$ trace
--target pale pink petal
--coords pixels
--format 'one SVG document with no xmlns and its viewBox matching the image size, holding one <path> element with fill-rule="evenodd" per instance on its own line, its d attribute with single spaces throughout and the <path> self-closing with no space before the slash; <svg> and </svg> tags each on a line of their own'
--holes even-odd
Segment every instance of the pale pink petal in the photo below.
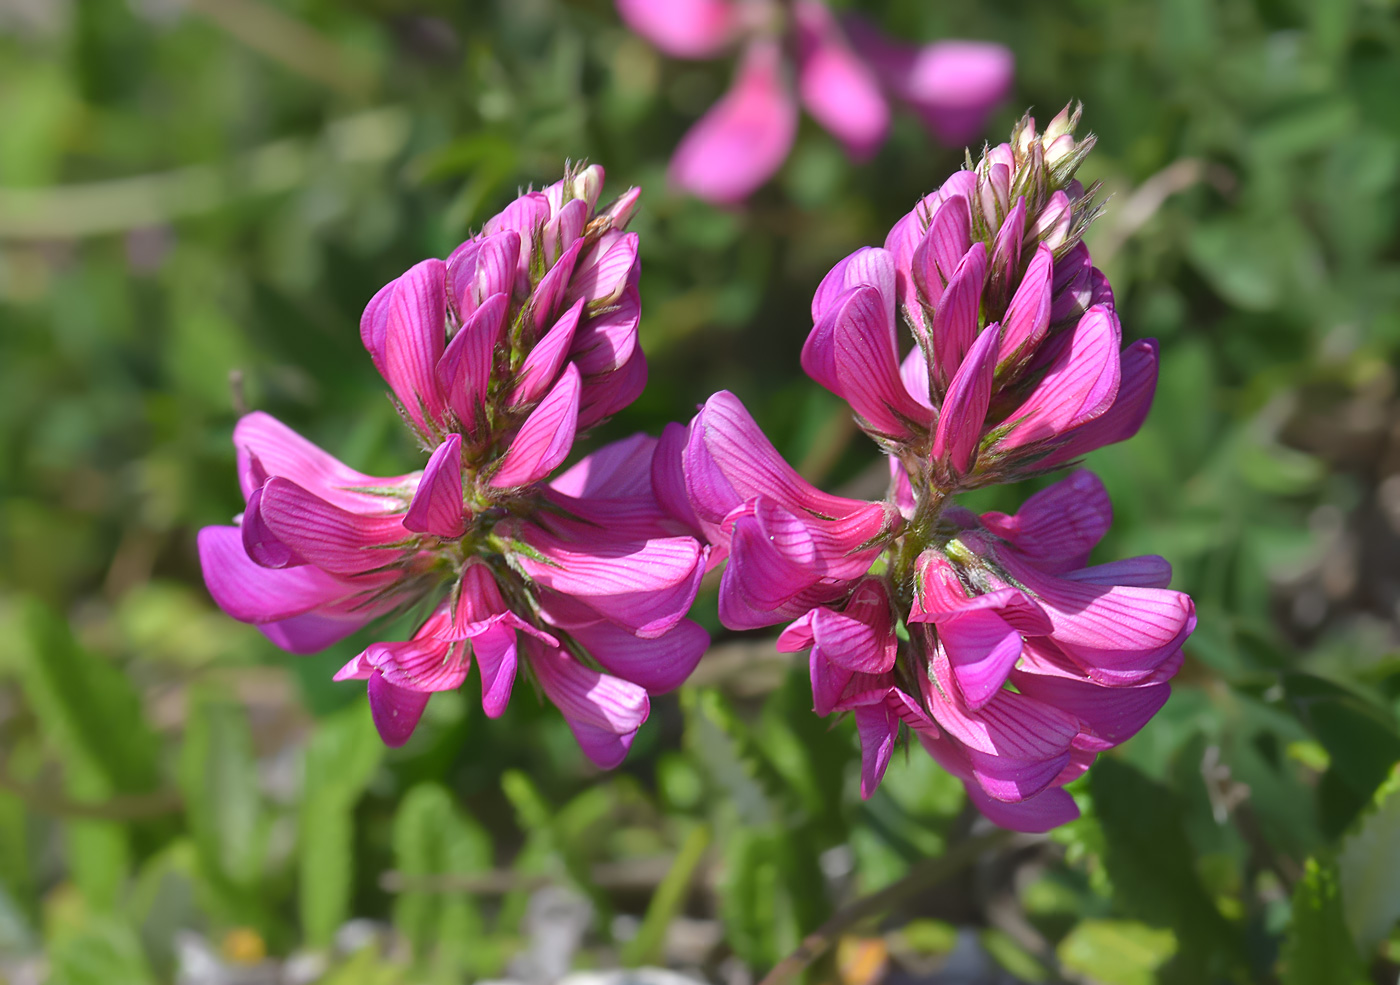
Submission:
<svg viewBox="0 0 1400 985">
<path fill-rule="evenodd" d="M 814 118 L 844 144 L 852 156 L 859 160 L 868 159 L 884 141 L 889 129 L 889 108 L 880 90 L 878 81 L 866 63 L 850 49 L 839 26 L 825 5 L 815 0 L 799 0 L 794 9 L 797 24 L 799 71 L 799 89 L 803 103 Z"/>
<path fill-rule="evenodd" d="M 679 58 L 709 58 L 718 55 L 735 39 L 740 25 L 739 8 L 732 0 L 617 0 L 618 12 L 628 27 L 654 44 L 666 54 Z"/>
<path fill-rule="evenodd" d="M 786 62 L 777 43 L 756 41 L 747 50 L 732 88 L 685 134 L 672 159 L 668 173 L 672 184 L 714 204 L 733 204 L 745 199 L 776 172 L 789 153 L 797 128 L 797 110 L 786 76 Z"/>
</svg>

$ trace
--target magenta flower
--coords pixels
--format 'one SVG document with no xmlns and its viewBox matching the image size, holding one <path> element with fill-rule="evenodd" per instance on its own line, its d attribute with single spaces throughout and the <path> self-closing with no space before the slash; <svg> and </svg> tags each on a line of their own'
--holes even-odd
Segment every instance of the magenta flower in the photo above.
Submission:
<svg viewBox="0 0 1400 985">
<path fill-rule="evenodd" d="M 789 153 L 797 131 L 798 102 L 859 161 L 871 158 L 889 133 L 891 99 L 910 106 L 941 142 L 958 145 L 974 137 L 1012 85 L 1013 57 L 1005 47 L 990 43 L 950 41 L 919 47 L 893 42 L 868 23 L 853 16 L 840 22 L 821 0 L 798 0 L 790 5 L 771 0 L 617 0 L 618 10 L 628 26 L 674 58 L 712 58 L 739 44 L 743 50 L 733 88 L 683 137 L 670 166 L 672 184 L 715 204 L 731 204 L 745 199 L 776 172 Z"/>
<path fill-rule="evenodd" d="M 783 651 L 808 650 L 815 712 L 853 714 L 862 745 L 862 795 L 869 796 L 881 780 L 903 724 L 967 788 L 971 799 L 995 823 L 1023 830 L 1045 830 L 1076 816 L 1073 800 L 1060 788 L 1087 770 L 1095 755 L 1138 732 L 1165 700 L 1196 618 L 1190 598 L 1167 588 L 1171 570 L 1162 558 L 1144 557 L 1091 566 L 1088 557 L 1112 521 L 1107 494 L 1097 478 L 1080 470 L 1030 498 L 1015 515 L 970 513 L 950 501 L 959 490 L 1048 472 L 1099 446 L 1131 436 L 1147 414 L 1156 380 L 1156 347 L 1149 341 L 1123 347 L 1111 290 L 1078 238 L 1097 210 L 1072 175 L 1093 141 L 1072 138 L 1078 114 L 1065 112 L 1041 135 L 1028 118 L 1017 127 L 1011 144 L 990 149 L 975 168 L 956 175 L 893 228 L 884 249 L 860 249 L 837 265 L 817 288 L 803 366 L 813 378 L 849 402 L 860 425 L 889 456 L 892 483 L 886 500 L 872 503 L 831 496 L 809 486 L 780 457 L 736 398 L 725 392 L 711 397 L 686 429 L 663 434 L 654 470 L 656 494 L 727 560 L 720 587 L 720 620 L 735 630 L 791 621 L 777 641 Z M 899 323 L 911 326 L 912 349 L 900 359 Z"/>
<path fill-rule="evenodd" d="M 263 413 L 249 414 L 234 429 L 246 507 L 237 526 L 204 528 L 198 540 L 206 581 L 217 604 L 293 653 L 319 650 L 388 613 L 414 609 L 429 613 L 410 640 L 373 643 L 336 676 L 366 680 L 374 719 L 387 744 L 406 742 L 433 692 L 459 688 L 475 664 L 488 717 L 503 713 L 522 665 L 564 715 L 585 753 L 603 768 L 619 764 L 648 712 L 648 694 L 674 688 L 689 674 L 709 641 L 703 630 L 687 618 L 709 550 L 661 506 L 651 481 L 656 440 L 641 435 L 609 445 L 547 482 L 569 453 L 576 435 L 632 401 L 645 381 L 645 362 L 635 340 L 639 316 L 637 236 L 623 231 L 637 201 L 634 189 L 603 211 L 594 211 L 604 175 L 593 166 L 539 192 L 525 193 L 446 260 L 423 261 L 376 294 L 362 318 L 362 338 L 405 421 L 431 455 L 422 471 L 384 479 L 357 473 Z"/>
</svg>

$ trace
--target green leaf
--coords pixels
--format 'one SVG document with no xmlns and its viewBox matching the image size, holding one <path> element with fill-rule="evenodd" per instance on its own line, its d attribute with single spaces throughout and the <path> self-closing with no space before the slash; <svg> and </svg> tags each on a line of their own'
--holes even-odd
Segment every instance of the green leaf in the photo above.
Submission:
<svg viewBox="0 0 1400 985">
<path fill-rule="evenodd" d="M 1365 816 L 1356 831 L 1344 840 L 1337 861 L 1345 917 L 1358 951 L 1363 957 L 1373 955 L 1380 943 L 1388 937 L 1400 919 L 1400 819 L 1400 789 L 1391 791 L 1377 809 Z"/>
<path fill-rule="evenodd" d="M 48 982 L 52 985 L 153 985 L 155 980 L 143 954 L 138 936 L 126 923 L 114 919 L 103 919 L 92 922 L 80 932 L 63 937 L 55 943 L 50 953 L 51 967 Z"/>
<path fill-rule="evenodd" d="M 670 869 L 655 891 L 637 935 L 624 949 L 622 959 L 624 966 L 635 967 L 647 964 L 660 964 L 664 959 L 665 934 L 671 923 L 684 906 L 691 882 L 709 844 L 710 832 L 707 825 L 701 824 L 692 828 Z"/>
<path fill-rule="evenodd" d="M 1307 861 L 1303 879 L 1298 883 L 1293 896 L 1292 924 L 1283 949 L 1283 985 L 1362 985 L 1367 979 L 1346 925 L 1335 863 L 1311 858 Z"/>
<path fill-rule="evenodd" d="M 263 814 L 252 737 L 243 708 L 235 702 L 207 690 L 197 690 L 192 694 L 180 767 L 180 779 L 189 822 L 204 868 L 235 886 L 250 887 L 260 880 L 266 841 L 267 824 Z"/>
<path fill-rule="evenodd" d="M 97 799 L 116 793 L 137 793 L 155 790 L 159 779 L 158 761 L 159 741 L 144 719 L 140 697 L 125 675 L 117 667 L 79 647 L 66 623 L 37 601 L 31 601 L 24 616 L 29 648 L 21 669 L 21 682 L 47 737 L 58 747 L 68 765 L 81 762 L 89 766 L 107 789 L 98 791 L 98 783 L 90 781 L 90 795 Z"/>
<path fill-rule="evenodd" d="M 322 720 L 307 749 L 305 771 L 306 781 L 299 823 L 299 910 L 306 939 L 312 947 L 328 946 L 337 928 L 348 918 L 354 874 L 353 838 L 354 834 L 353 809 L 382 758 L 383 747 L 364 701 Z"/>
<path fill-rule="evenodd" d="M 447 789 L 435 783 L 422 783 L 409 790 L 395 815 L 392 836 L 396 869 L 406 879 L 473 874 L 489 870 L 493 864 L 490 837 L 475 821 L 461 814 Z M 490 972 L 479 959 L 485 954 L 483 925 L 474 900 L 466 891 L 416 891 L 410 888 L 400 893 L 394 903 L 394 925 L 411 945 L 416 969 L 439 981 L 458 981 Z"/>
<path fill-rule="evenodd" d="M 1115 920 L 1086 920 L 1081 922 L 1061 941 L 1056 950 L 1060 962 L 1068 969 L 1079 972 L 1093 980 L 1121 985 L 1152 985 L 1156 980 L 1156 969 L 1177 951 L 1176 938 L 1170 930 L 1160 930 L 1138 922 Z"/>
<path fill-rule="evenodd" d="M 1184 830 L 1180 804 L 1170 790 L 1154 782 L 1117 758 L 1103 758 L 1088 775 L 1095 809 L 1105 841 L 1104 862 L 1118 902 L 1127 915 L 1151 925 L 1172 928 L 1181 947 L 1173 966 L 1181 981 L 1203 980 L 1222 966 L 1238 964 L 1240 957 L 1235 933 L 1205 891 L 1196 873 L 1194 852 Z"/>
</svg>

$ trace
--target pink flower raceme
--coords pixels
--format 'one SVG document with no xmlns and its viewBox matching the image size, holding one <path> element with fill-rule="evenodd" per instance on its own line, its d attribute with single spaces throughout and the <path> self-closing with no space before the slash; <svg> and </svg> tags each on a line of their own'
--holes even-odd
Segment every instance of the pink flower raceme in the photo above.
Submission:
<svg viewBox="0 0 1400 985">
<path fill-rule="evenodd" d="M 862 249 L 837 265 L 817 289 L 803 364 L 811 376 L 850 403 L 860 424 L 890 456 L 889 497 L 874 503 L 832 496 L 812 488 L 784 462 L 734 396 L 716 393 L 689 425 L 663 434 L 653 473 L 658 497 L 727 560 L 720 588 L 720 620 L 739 630 L 792 620 L 779 638 L 780 650 L 809 650 L 815 712 L 853 714 L 863 749 L 862 792 L 868 797 L 880 781 L 902 726 L 967 787 L 971 800 L 997 824 L 1042 831 L 1076 815 L 1072 799 L 1060 788 L 1086 770 L 1096 754 L 1134 735 L 1165 700 L 1196 616 L 1190 598 L 1167 588 L 1171 570 L 1161 558 L 1147 557 L 1090 566 L 1088 557 L 1111 523 L 1111 509 L 1102 483 L 1082 470 L 1031 497 L 1015 515 L 969 513 L 949 500 L 958 490 L 1049 471 L 1094 448 L 1131 436 L 1145 417 L 1156 381 L 1155 347 L 1149 342 L 1123 347 L 1111 291 L 1078 239 L 1094 208 L 1071 176 L 1092 142 L 1073 140 L 1074 117 L 1062 113 L 1041 136 L 1024 120 L 1009 144 L 988 151 L 979 165 L 952 178 L 892 231 L 885 249 Z M 897 328 L 901 321 L 912 329 L 914 347 L 901 362 Z"/>
<path fill-rule="evenodd" d="M 641 435 L 604 447 L 550 482 L 578 433 L 632 401 L 645 379 L 645 363 L 636 342 L 638 316 L 636 236 L 622 231 L 636 203 L 635 189 L 601 213 L 595 211 L 603 172 L 594 166 L 540 192 L 525 193 L 446 260 L 426 260 L 378 292 L 365 311 L 361 334 L 402 415 L 431 455 L 422 471 L 384 479 L 357 473 L 263 413 L 249 414 L 234 429 L 246 507 L 238 526 L 205 528 L 198 539 L 206 581 L 218 605 L 294 653 L 319 650 L 387 613 L 418 607 L 429 614 L 410 640 L 372 643 L 337 675 L 367 681 L 373 716 L 386 743 L 406 742 L 432 693 L 461 686 L 474 663 L 480 675 L 484 710 L 492 718 L 503 713 L 521 664 L 565 716 L 586 754 L 604 768 L 619 763 L 648 712 L 648 694 L 674 688 L 689 674 L 709 641 L 702 628 L 684 618 L 705 568 L 707 549 L 663 509 L 652 486 L 655 440 Z"/>
<path fill-rule="evenodd" d="M 855 17 L 840 22 L 821 0 L 798 0 L 790 6 L 773 0 L 616 0 L 626 24 L 668 54 L 681 58 L 710 58 L 740 43 L 744 48 L 733 88 L 685 135 L 670 165 L 673 184 L 709 201 L 726 205 L 746 198 L 776 172 L 788 154 L 797 131 L 798 101 L 860 161 L 869 158 L 887 138 L 891 99 L 914 108 L 938 139 L 955 145 L 973 137 L 1010 88 L 1014 60 L 1006 48 L 990 43 L 947 41 L 916 48 L 891 41 L 866 22 Z M 796 55 L 796 97 L 793 92 L 788 50 Z"/>
</svg>

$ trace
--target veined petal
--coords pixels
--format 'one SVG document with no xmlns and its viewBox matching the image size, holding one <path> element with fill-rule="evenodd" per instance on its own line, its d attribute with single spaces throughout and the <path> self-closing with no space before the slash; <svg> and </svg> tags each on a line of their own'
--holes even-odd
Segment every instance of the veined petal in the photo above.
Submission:
<svg viewBox="0 0 1400 985">
<path fill-rule="evenodd" d="M 1000 691 L 1022 651 L 1022 638 L 1020 632 L 1011 626 L 994 611 L 989 609 L 971 609 L 963 613 L 953 615 L 938 622 L 939 639 L 946 649 L 955 679 L 969 710 L 978 711 Z"/>
<path fill-rule="evenodd" d="M 926 233 L 913 253 L 910 264 L 910 273 L 922 304 L 935 311 L 948 285 L 971 246 L 970 229 L 971 217 L 967 199 L 960 195 L 953 195 L 944 199 L 932 216 Z"/>
<path fill-rule="evenodd" d="M 689 432 L 687 426 L 673 422 L 665 425 L 652 457 L 651 484 L 658 502 L 664 511 L 679 522 L 691 533 L 702 537 L 701 524 L 687 495 L 683 458 Z M 711 565 L 717 564 L 724 557 L 716 550 L 711 553 Z"/>
<path fill-rule="evenodd" d="M 639 350 L 637 346 L 637 332 L 640 321 L 640 295 L 635 285 L 628 285 L 623 290 L 617 302 L 607 310 L 590 317 L 577 329 L 568 355 L 586 377 L 597 376 L 613 372 L 628 363 Z"/>
<path fill-rule="evenodd" d="M 961 196 L 970 202 L 977 185 L 976 172 L 961 169 L 949 177 L 939 189 L 927 195 L 891 228 L 884 245 L 893 258 L 896 276 L 896 297 L 910 321 L 916 325 L 922 325 L 923 319 L 917 288 L 912 277 L 912 256 L 923 240 L 933 217 L 943 202 L 954 196 Z"/>
<path fill-rule="evenodd" d="M 639 273 L 639 237 L 637 233 L 614 230 L 601 237 L 588 253 L 580 257 L 563 302 L 567 306 L 582 298 L 595 306 L 616 301 L 628 285 L 634 283 Z"/>
<path fill-rule="evenodd" d="M 532 404 L 543 396 L 554 382 L 567 355 L 583 312 L 584 301 L 580 299 L 571 306 L 536 344 L 521 367 L 508 402 L 512 409 Z"/>
<path fill-rule="evenodd" d="M 501 228 L 483 234 L 469 278 L 463 286 L 479 304 L 498 293 L 503 293 L 510 297 L 515 293 L 523 272 L 528 277 L 529 252 L 528 245 L 533 242 L 548 214 L 548 208 L 537 193 L 520 197 L 496 218 L 487 222 L 488 230 L 494 222 L 501 222 Z M 519 228 L 511 228 L 505 223 L 519 223 Z"/>
<path fill-rule="evenodd" d="M 472 638 L 472 646 L 481 677 L 483 710 L 488 718 L 497 718 L 503 713 L 510 699 L 517 670 L 517 637 L 515 628 L 501 622 Z"/>
<path fill-rule="evenodd" d="M 256 628 L 275 645 L 288 652 L 299 655 L 316 653 L 336 643 L 362 628 L 369 619 L 353 615 L 338 615 L 313 611 L 285 619 L 255 624 Z"/>
<path fill-rule="evenodd" d="M 1082 568 L 1092 550 L 1104 536 L 1112 522 L 1112 507 L 1103 483 L 1093 474 L 1084 470 L 1078 470 L 1066 478 L 1031 496 L 1013 516 L 997 513 L 982 514 L 983 526 L 999 537 L 1009 542 L 1045 571 L 1060 573 Z"/>
<path fill-rule="evenodd" d="M 1032 797 L 1013 803 L 1007 803 L 988 796 L 977 783 L 965 782 L 969 799 L 992 823 L 1006 829 L 1029 833 L 1044 833 L 1079 817 L 1080 812 L 1071 795 L 1058 788 L 1048 789 Z"/>
<path fill-rule="evenodd" d="M 611 499 L 650 495 L 652 488 L 653 457 L 657 450 L 659 440 L 642 433 L 637 433 L 627 438 L 615 441 L 594 452 L 551 481 L 550 486 L 557 491 L 573 497 Z"/>
<path fill-rule="evenodd" d="M 1052 295 L 1051 279 L 1054 268 L 1053 251 L 1043 244 L 1038 248 L 1009 304 L 1003 323 L 1003 335 L 998 357 L 998 369 L 1007 374 L 1013 373 L 1029 359 L 1046 335 L 1050 324 Z"/>
<path fill-rule="evenodd" d="M 980 302 L 986 278 L 986 250 L 982 242 L 973 244 L 959 263 L 940 300 L 931 322 L 930 333 L 935 373 L 945 387 L 955 374 L 978 335 Z"/>
<path fill-rule="evenodd" d="M 637 348 L 625 364 L 607 375 L 587 377 L 583 385 L 579 409 L 578 426 L 580 430 L 590 428 L 631 404 L 644 390 L 648 376 L 647 362 L 641 349 Z"/>
<path fill-rule="evenodd" d="M 888 326 L 891 346 L 898 346 L 895 330 L 896 275 L 893 256 L 886 250 L 873 247 L 862 247 L 838 262 L 823 278 L 813 296 L 812 315 L 814 323 L 821 324 L 827 313 L 847 292 L 856 287 L 870 287 L 879 292 L 884 308 L 885 316 L 881 323 Z M 835 359 L 830 358 L 815 359 L 810 367 L 806 364 L 806 353 L 804 347 L 804 368 L 811 376 L 828 389 L 834 389 L 836 385 Z M 810 337 L 807 343 L 821 345 L 824 355 L 828 342 L 814 343 Z M 812 336 L 817 337 L 818 329 L 814 328 Z"/>
<path fill-rule="evenodd" d="M 358 595 L 383 583 L 379 580 L 349 583 L 311 565 L 277 570 L 264 568 L 254 563 L 244 551 L 239 528 L 231 526 L 211 526 L 200 529 L 197 540 L 201 566 L 208 589 L 216 604 L 230 616 L 243 622 L 268 623 L 284 620 L 315 610 L 339 608 L 343 603 L 363 601 Z M 357 629 L 380 613 L 375 609 L 365 606 L 361 611 L 342 611 L 341 617 L 351 619 Z"/>
<path fill-rule="evenodd" d="M 1160 556 L 1148 555 L 1114 561 L 1065 573 L 1063 577 L 1069 580 L 1108 586 L 1118 585 L 1164 589 L 1169 587 L 1172 573 L 1171 564 Z"/>
<path fill-rule="evenodd" d="M 736 37 L 740 22 L 738 6 L 731 0 L 617 0 L 618 11 L 626 24 L 635 32 L 650 41 L 665 53 L 678 58 L 709 58 L 718 55 Z"/>
<path fill-rule="evenodd" d="M 669 174 L 672 184 L 714 204 L 734 204 L 746 198 L 776 172 L 789 153 L 797 128 L 797 109 L 785 75 L 785 60 L 778 44 L 768 41 L 750 43 L 732 88 L 684 136 L 671 161 Z"/>
<path fill-rule="evenodd" d="M 670 630 L 654 639 L 642 639 L 607 621 L 570 629 L 570 634 L 581 643 L 604 669 L 622 679 L 644 687 L 651 695 L 667 692 L 680 686 L 692 673 L 709 644 L 709 635 L 700 625 L 688 619 L 682 619 Z"/>
<path fill-rule="evenodd" d="M 520 537 L 542 560 L 525 553 L 514 555 L 513 560 L 528 576 L 544 587 L 579 599 L 619 625 L 644 638 L 656 638 L 674 627 L 689 609 L 703 573 L 703 552 L 698 542 L 690 537 L 658 538 L 639 543 L 599 539 L 595 542 L 568 543 L 535 524 L 521 526 Z"/>
<path fill-rule="evenodd" d="M 521 426 L 490 480 L 490 487 L 500 489 L 524 486 L 542 479 L 561 464 L 571 449 L 577 427 L 581 383 L 578 368 L 571 363 L 561 375 L 558 381 Z"/>
<path fill-rule="evenodd" d="M 260 512 L 262 491 L 259 487 L 249 497 L 239 527 L 243 546 L 248 558 L 261 567 L 273 569 L 281 569 L 306 565 L 307 561 L 279 539 L 263 520 Z"/>
<path fill-rule="evenodd" d="M 1010 450 L 1057 437 L 1098 417 L 1111 407 L 1119 390 L 1121 328 L 1113 309 L 1096 305 L 1085 314 L 1047 372 L 1030 395 L 1008 419 L 1011 429 L 999 443 L 999 449 Z"/>
<path fill-rule="evenodd" d="M 436 368 L 446 343 L 446 267 L 442 260 L 430 259 L 419 263 L 399 277 L 387 302 L 387 322 L 384 329 L 384 376 L 410 418 L 427 434 L 433 433 L 433 424 L 447 408 L 436 377 Z"/>
<path fill-rule="evenodd" d="M 886 703 L 856 707 L 854 715 L 862 749 L 861 795 L 864 800 L 871 797 L 886 772 L 898 735 L 899 719 Z"/>
<path fill-rule="evenodd" d="M 368 679 L 368 693 L 372 719 L 384 743 L 391 747 L 399 747 L 406 743 L 416 728 L 430 696 L 430 692 L 413 690 L 395 685 L 386 681 L 382 673 L 376 670 Z"/>
<path fill-rule="evenodd" d="M 649 712 L 649 702 L 646 691 L 637 685 L 595 671 L 580 664 L 563 651 L 531 641 L 527 645 L 528 661 L 546 696 L 560 709 L 584 752 L 599 768 L 613 768 L 622 761 L 638 728 L 643 724 Z"/>
<path fill-rule="evenodd" d="M 828 311 L 823 323 L 815 329 L 804 351 L 804 363 L 809 352 L 815 352 L 811 342 L 830 340 L 830 351 L 819 358 L 834 365 L 837 388 L 834 392 L 846 399 L 859 416 L 877 431 L 895 438 L 907 438 L 912 434 L 909 421 L 927 420 L 928 414 L 909 394 L 900 377 L 892 323 L 884 322 L 886 305 L 878 290 L 868 287 L 856 287 L 847 292 Z"/>
<path fill-rule="evenodd" d="M 494 349 L 501 335 L 509 305 L 509 296 L 502 291 L 483 300 L 453 337 L 436 367 L 438 381 L 455 416 L 470 431 L 475 432 L 479 424 L 491 376 Z"/>
<path fill-rule="evenodd" d="M 1155 340 L 1141 340 L 1126 348 L 1121 356 L 1121 382 L 1112 406 L 1101 415 L 1070 431 L 1064 444 L 1052 452 L 1038 464 L 1046 468 L 1058 466 L 1106 445 L 1128 439 L 1138 432 L 1150 409 L 1158 379 L 1158 348 Z"/>
<path fill-rule="evenodd" d="M 263 485 L 259 511 L 263 521 L 278 540 L 307 561 L 333 574 L 353 575 L 371 571 L 394 563 L 406 553 L 407 547 L 396 546 L 406 538 L 406 532 L 399 516 L 366 516 L 349 512 L 318 497 L 290 480 L 274 476 Z"/>
<path fill-rule="evenodd" d="M 416 492 L 402 523 L 407 530 L 450 539 L 462 536 L 466 528 L 464 516 L 461 455 L 461 435 L 452 432 L 437 448 L 428 461 Z"/>
<path fill-rule="evenodd" d="M 984 423 L 990 403 L 1001 327 L 994 323 L 985 328 L 975 340 L 951 381 L 940 412 L 931 453 L 933 460 L 957 476 L 969 474 L 982 437 Z"/>
<path fill-rule="evenodd" d="M 569 283 L 575 264 L 584 244 L 581 239 L 576 239 L 564 251 L 540 280 L 528 302 L 528 313 L 534 332 L 541 332 L 554 320 Z M 577 214 L 585 209 L 584 203 L 576 199 L 566 205 L 566 212 Z M 548 257 L 548 248 L 546 244 L 546 257 Z"/>
<path fill-rule="evenodd" d="M 366 475 L 350 468 L 267 413 L 256 411 L 242 417 L 234 428 L 233 441 L 237 452 L 240 484 L 246 500 L 271 474 L 288 478 L 326 500 L 348 510 L 363 513 L 384 513 L 403 508 L 399 498 L 365 490 L 407 486 L 411 477 L 407 475 L 384 478 Z"/>
</svg>

